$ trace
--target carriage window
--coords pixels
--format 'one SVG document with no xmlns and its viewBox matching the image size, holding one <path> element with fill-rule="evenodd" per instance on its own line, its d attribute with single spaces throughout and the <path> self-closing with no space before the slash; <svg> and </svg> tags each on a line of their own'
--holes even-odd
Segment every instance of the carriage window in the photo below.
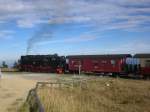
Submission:
<svg viewBox="0 0 150 112">
<path fill-rule="evenodd" d="M 72 64 L 77 65 L 79 65 L 79 63 L 80 62 L 76 61 Z"/>
<path fill-rule="evenodd" d="M 146 67 L 150 67 L 150 60 L 146 60 Z"/>
<path fill-rule="evenodd" d="M 108 61 L 104 60 L 100 62 L 103 64 L 106 64 L 107 62 Z"/>
<path fill-rule="evenodd" d="M 82 64 L 81 63 L 80 61 L 72 61 L 72 64 L 76 67 L 77 67 Z"/>
<path fill-rule="evenodd" d="M 116 64 L 115 60 L 111 60 L 111 64 L 114 65 Z"/>
</svg>

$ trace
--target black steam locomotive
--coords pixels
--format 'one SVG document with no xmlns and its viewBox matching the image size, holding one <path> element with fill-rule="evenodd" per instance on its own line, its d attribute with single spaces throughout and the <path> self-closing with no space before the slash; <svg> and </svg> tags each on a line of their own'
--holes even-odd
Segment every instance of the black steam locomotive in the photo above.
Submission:
<svg viewBox="0 0 150 112">
<path fill-rule="evenodd" d="M 54 55 L 31 55 L 21 56 L 20 65 L 20 69 L 21 71 L 34 72 L 46 72 L 44 73 L 48 72 L 46 73 L 51 72 L 63 72 L 63 69 L 64 71 L 66 65 L 65 64 L 66 61 L 64 56 L 59 56 L 56 54 Z"/>
</svg>

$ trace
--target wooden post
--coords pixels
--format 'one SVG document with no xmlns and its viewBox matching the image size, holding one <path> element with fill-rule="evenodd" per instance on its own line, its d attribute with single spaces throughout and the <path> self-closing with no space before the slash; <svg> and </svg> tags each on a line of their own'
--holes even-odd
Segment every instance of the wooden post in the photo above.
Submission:
<svg viewBox="0 0 150 112">
<path fill-rule="evenodd" d="M 1 69 L 0 67 L 0 80 L 2 78 L 2 74 Z"/>
<path fill-rule="evenodd" d="M 81 63 L 79 66 L 79 76 L 81 73 Z"/>
</svg>

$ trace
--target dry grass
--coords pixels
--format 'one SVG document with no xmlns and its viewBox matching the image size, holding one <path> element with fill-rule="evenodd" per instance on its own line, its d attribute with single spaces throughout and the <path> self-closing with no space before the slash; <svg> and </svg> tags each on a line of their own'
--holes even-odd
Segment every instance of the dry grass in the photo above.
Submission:
<svg viewBox="0 0 150 112">
<path fill-rule="evenodd" d="M 60 88 L 62 89 L 56 88 L 51 89 L 49 88 L 42 88 L 38 90 L 38 93 L 42 102 L 46 112 L 150 112 L 150 81 L 144 81 L 121 79 L 101 78 L 97 78 L 96 80 L 92 79 L 86 82 L 87 87 L 86 88 L 82 88 L 79 86 L 77 86 L 73 88 Z"/>
<path fill-rule="evenodd" d="M 18 72 L 20 70 L 13 68 L 1 68 L 1 71 L 4 72 Z"/>
</svg>

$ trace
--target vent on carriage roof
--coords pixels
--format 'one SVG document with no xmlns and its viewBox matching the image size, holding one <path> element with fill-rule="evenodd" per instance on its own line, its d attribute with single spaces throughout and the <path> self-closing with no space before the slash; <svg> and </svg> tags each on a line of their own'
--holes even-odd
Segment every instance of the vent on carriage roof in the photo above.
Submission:
<svg viewBox="0 0 150 112">
<path fill-rule="evenodd" d="M 66 57 L 68 58 L 120 58 L 133 57 L 129 54 L 113 54 L 111 55 L 72 55 Z"/>
<path fill-rule="evenodd" d="M 136 54 L 135 53 L 134 58 L 150 58 L 150 53 L 146 53 L 148 54 Z"/>
</svg>

